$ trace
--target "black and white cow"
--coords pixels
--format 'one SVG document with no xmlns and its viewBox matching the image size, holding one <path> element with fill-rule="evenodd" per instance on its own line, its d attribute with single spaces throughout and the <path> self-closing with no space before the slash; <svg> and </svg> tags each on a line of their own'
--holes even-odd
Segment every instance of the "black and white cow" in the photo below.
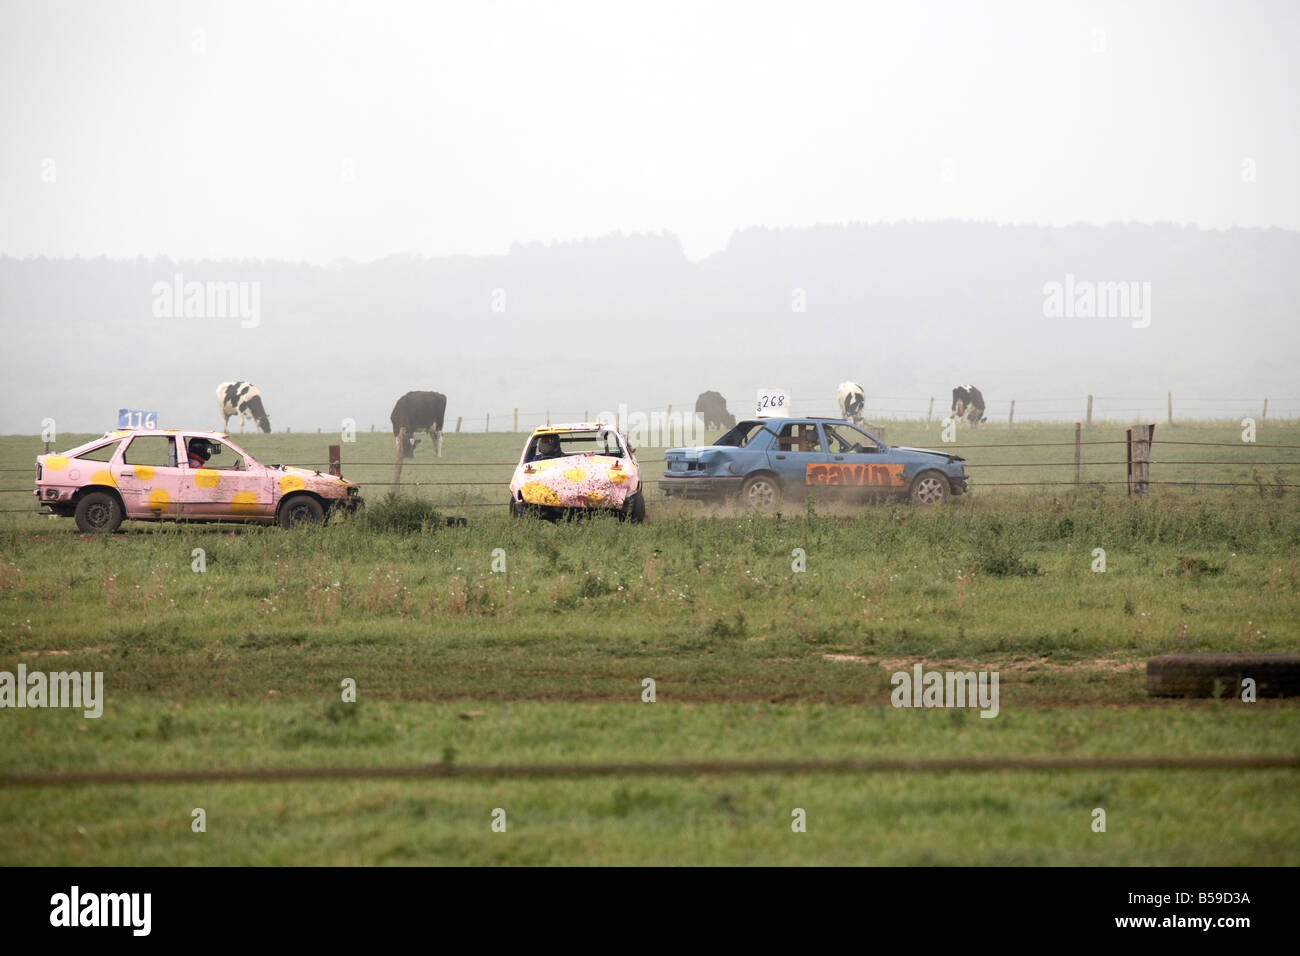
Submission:
<svg viewBox="0 0 1300 956">
<path fill-rule="evenodd" d="M 953 420 L 958 422 L 965 420 L 971 427 L 975 427 L 982 423 L 987 421 L 985 400 L 979 389 L 972 385 L 958 385 L 953 388 L 951 416 Z"/>
<path fill-rule="evenodd" d="M 216 392 L 223 421 L 222 428 L 223 433 L 227 429 L 229 418 L 236 415 L 240 416 L 241 433 L 244 429 L 246 420 L 254 420 L 261 432 L 270 433 L 272 429 L 269 418 L 265 411 L 260 392 L 256 387 L 248 383 L 235 381 L 219 385 Z"/>
<path fill-rule="evenodd" d="M 861 425 L 865 424 L 865 391 L 861 385 L 853 382 L 846 381 L 839 385 L 837 391 L 837 402 L 842 418 L 853 423 Z"/>
<path fill-rule="evenodd" d="M 446 406 L 446 395 L 430 391 L 409 391 L 398 400 L 389 416 L 400 456 L 404 458 L 411 458 L 420 439 L 411 437 L 418 432 L 427 432 L 434 444 L 436 456 L 441 457 L 444 421 Z"/>
<path fill-rule="evenodd" d="M 707 391 L 700 394 L 695 405 L 695 413 L 702 417 L 706 428 L 724 427 L 729 428 L 734 427 L 736 420 L 734 415 L 728 411 L 725 398 L 719 393 L 715 391 Z"/>
</svg>

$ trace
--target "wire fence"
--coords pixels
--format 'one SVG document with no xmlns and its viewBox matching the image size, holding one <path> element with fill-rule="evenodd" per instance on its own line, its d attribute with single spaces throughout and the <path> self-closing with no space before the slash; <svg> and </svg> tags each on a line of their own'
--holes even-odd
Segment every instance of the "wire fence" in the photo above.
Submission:
<svg viewBox="0 0 1300 956">
<path fill-rule="evenodd" d="M 1128 438 L 1084 438 L 1082 427 L 1075 427 L 1075 441 L 1019 441 L 955 443 L 944 449 L 964 457 L 970 488 L 1101 488 L 1133 484 L 1128 460 L 1115 457 L 1090 458 L 1085 452 L 1129 445 Z M 1152 468 L 1180 469 L 1168 476 L 1144 477 L 1143 486 L 1178 488 L 1250 488 L 1278 495 L 1295 486 L 1293 469 L 1300 465 L 1300 456 L 1289 460 L 1276 452 L 1300 452 L 1300 444 L 1215 441 L 1155 438 L 1151 444 L 1153 451 L 1167 447 L 1168 454 L 1156 453 L 1145 461 Z M 392 478 L 399 462 L 393 459 L 342 460 L 343 473 L 363 487 L 384 491 L 413 490 L 419 496 L 433 496 L 439 505 L 458 508 L 505 508 L 504 494 L 490 496 L 499 500 L 482 500 L 480 489 L 494 488 L 503 492 L 518 461 L 493 457 L 475 461 L 455 461 L 439 459 L 403 459 L 397 476 Z M 1071 449 L 1073 456 L 1010 460 L 998 454 L 982 461 L 982 452 L 1016 452 L 1023 449 Z M 653 458 L 641 462 L 642 475 L 647 482 L 648 499 L 656 499 L 665 461 Z M 0 503 L 17 503 L 16 495 L 33 495 L 34 486 L 7 485 L 0 488 Z M 1193 452 L 1193 457 L 1181 458 L 1172 452 L 1181 447 L 1200 449 L 1232 449 L 1219 460 Z M 38 513 L 36 504 L 26 508 L 0 508 L 0 514 Z M 4 468 L 3 474 L 33 474 L 33 468 Z M 322 471 L 329 470 L 331 463 L 319 460 L 305 466 Z M 1020 470 L 1024 474 L 1001 480 L 1006 469 Z M 1202 474 L 1187 475 L 1186 468 L 1202 469 Z M 477 474 L 456 474 L 466 468 L 479 470 Z M 1265 467 L 1273 472 L 1266 478 L 1258 473 Z M 1269 451 L 1267 457 L 1255 457 L 1256 452 Z"/>
<path fill-rule="evenodd" d="M 35 787 L 93 785 L 262 782 L 306 782 L 349 779 L 516 779 L 650 776 L 952 773 L 1097 771 L 1264 770 L 1300 770 L 1300 755 L 1205 755 L 1197 756 L 920 758 L 902 759 L 815 760 L 683 761 L 571 764 L 458 765 L 453 763 L 401 766 L 357 766 L 105 771 L 21 772 L 0 773 L 0 786 L 26 786 Z"/>
</svg>

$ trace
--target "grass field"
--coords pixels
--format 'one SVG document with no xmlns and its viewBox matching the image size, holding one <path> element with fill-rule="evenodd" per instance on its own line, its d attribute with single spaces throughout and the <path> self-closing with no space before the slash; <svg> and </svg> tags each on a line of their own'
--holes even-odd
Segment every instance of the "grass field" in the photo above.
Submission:
<svg viewBox="0 0 1300 956">
<path fill-rule="evenodd" d="M 469 527 L 381 534 L 356 521 L 303 530 L 126 523 L 122 534 L 89 540 L 67 520 L 35 517 L 30 491 L 37 438 L 0 437 L 4 508 L 0 523 L 0 669 L 103 671 L 106 703 L 98 720 L 70 710 L 3 710 L 0 772 L 244 767 L 975 756 L 1300 754 L 1300 711 L 1291 701 L 1157 700 L 1145 695 L 1144 660 L 1169 651 L 1295 651 L 1300 505 L 1293 485 L 1300 423 L 1269 423 L 1250 447 L 1230 422 L 1157 429 L 1151 479 L 1200 483 L 1157 485 L 1146 501 L 1125 497 L 1123 445 L 1083 445 L 1082 485 L 1075 487 L 1072 446 L 1010 447 L 1013 443 L 1073 441 L 1073 426 L 1031 425 L 961 433 L 955 449 L 970 461 L 973 495 L 932 511 L 894 504 L 831 513 L 793 503 L 777 517 L 650 499 L 647 524 L 510 522 L 504 511 L 506 481 L 521 435 L 448 435 L 443 464 L 404 469 L 405 490 L 470 519 Z M 1296 771 L 1076 771 L 1057 772 L 377 781 L 8 787 L 0 791 L 0 864 L 331 863 L 907 863 L 1296 864 L 1300 859 Z M 1000 712 L 891 708 L 889 675 L 921 661 L 928 667 L 999 671 Z M 261 461 L 324 465 L 328 435 L 233 436 Z M 365 482 L 391 481 L 392 436 L 365 433 L 344 447 L 344 475 Z M 937 446 L 937 429 L 890 422 L 892 443 Z M 1122 439 L 1121 426 L 1096 425 L 1084 440 Z M 643 449 L 647 476 L 659 474 L 660 450 Z M 807 811 L 807 833 L 791 832 L 793 809 Z M 207 832 L 190 830 L 195 807 L 207 811 Z M 343 679 L 356 681 L 357 703 L 340 700 Z M 1090 829 L 1097 807 L 1107 810 L 1107 832 Z M 656 702 L 642 702 L 643 678 L 656 681 Z M 491 830 L 494 809 L 506 811 L 506 833 Z M 1106 550 L 1106 572 L 1092 572 L 1095 548 Z M 194 548 L 203 548 L 207 570 L 192 570 Z M 793 550 L 806 553 L 806 571 L 792 570 Z M 505 572 L 492 572 L 494 550 L 504 550 Z"/>
</svg>

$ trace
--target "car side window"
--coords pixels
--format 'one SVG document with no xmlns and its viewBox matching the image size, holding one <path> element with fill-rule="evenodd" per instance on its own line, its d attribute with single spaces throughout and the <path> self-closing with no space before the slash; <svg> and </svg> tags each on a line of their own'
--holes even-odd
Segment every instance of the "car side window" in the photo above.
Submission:
<svg viewBox="0 0 1300 956">
<path fill-rule="evenodd" d="M 86 451 L 76 456 L 78 459 L 105 463 L 111 461 L 117 450 L 120 444 L 120 440 L 116 440 Z"/>
<path fill-rule="evenodd" d="M 821 443 L 816 424 L 810 423 L 787 423 L 778 434 L 777 442 L 778 450 L 794 452 L 821 452 Z"/>
<path fill-rule="evenodd" d="M 834 453 L 872 453 L 880 450 L 878 443 L 868 434 L 853 426 L 845 424 L 832 427 L 826 425 L 825 430 Z"/>
<path fill-rule="evenodd" d="M 246 469 L 244 457 L 228 446 L 224 446 L 223 451 L 230 454 L 215 455 L 206 463 L 205 468 L 212 470 L 232 470 L 241 471 Z"/>
<path fill-rule="evenodd" d="M 831 453 L 842 454 L 866 451 L 874 451 L 876 446 L 865 434 L 851 427 L 826 425 L 824 428 Z"/>
<path fill-rule="evenodd" d="M 177 462 L 174 436 L 137 436 L 132 438 L 123 457 L 124 464 L 145 465 L 155 467 L 177 467 Z"/>
<path fill-rule="evenodd" d="M 852 445 L 831 426 L 827 425 L 824 428 L 828 446 L 830 452 L 839 454 L 848 452 L 852 450 Z"/>
</svg>

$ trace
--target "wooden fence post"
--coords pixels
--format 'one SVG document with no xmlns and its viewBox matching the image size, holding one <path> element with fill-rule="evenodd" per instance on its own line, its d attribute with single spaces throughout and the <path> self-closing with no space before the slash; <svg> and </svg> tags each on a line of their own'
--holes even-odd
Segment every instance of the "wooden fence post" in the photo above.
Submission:
<svg viewBox="0 0 1300 956">
<path fill-rule="evenodd" d="M 1014 418 L 1015 400 L 1011 400 L 1010 406 L 1009 423 L 1009 429 L 1014 428 Z"/>
<path fill-rule="evenodd" d="M 934 399 L 932 396 L 929 401 L 929 407 L 927 412 L 926 423 L 927 429 L 931 423 L 934 404 Z"/>
<path fill-rule="evenodd" d="M 518 410 L 515 406 L 513 413 L 513 425 L 512 430 L 515 434 L 518 432 Z"/>
<path fill-rule="evenodd" d="M 490 413 L 485 413 L 485 432 L 490 432 Z"/>
<path fill-rule="evenodd" d="M 375 430 L 375 426 L 376 425 L 372 424 L 370 430 L 372 434 Z"/>
<path fill-rule="evenodd" d="M 395 496 L 400 485 L 400 478 L 403 462 L 403 449 L 406 441 L 409 441 L 409 434 L 407 429 L 404 425 L 399 432 L 396 451 L 395 466 L 391 492 Z"/>
<path fill-rule="evenodd" d="M 1074 465 L 1074 482 L 1076 486 L 1080 484 L 1081 476 L 1081 432 L 1082 428 L 1081 423 L 1075 423 Z"/>
<path fill-rule="evenodd" d="M 546 413 L 546 427 L 550 428 L 551 422 L 550 417 L 550 413 L 549 408 Z"/>
<path fill-rule="evenodd" d="M 583 417 L 584 422 L 589 422 L 590 418 L 589 411 L 584 410 L 584 419 Z"/>
<path fill-rule="evenodd" d="M 329 474 L 339 477 L 341 476 L 341 454 L 339 445 L 329 445 L 328 450 Z"/>
<path fill-rule="evenodd" d="M 1169 427 L 1173 427 L 1172 412 L 1172 394 L 1171 390 L 1168 394 L 1168 418 L 1167 418 Z"/>
<path fill-rule="evenodd" d="M 462 419 L 459 415 L 456 422 L 455 430 L 458 434 L 461 430 Z"/>
<path fill-rule="evenodd" d="M 1146 496 L 1149 488 L 1149 471 L 1151 446 L 1153 441 L 1154 424 L 1136 426 L 1127 430 L 1128 488 L 1128 495 Z"/>
<path fill-rule="evenodd" d="M 1261 424 L 1265 421 L 1267 410 L 1268 401 L 1267 397 L 1265 397 L 1260 419 Z"/>
<path fill-rule="evenodd" d="M 1089 429 L 1092 425 L 1093 399 L 1093 395 L 1089 394 L 1087 397 L 1086 420 L 1086 424 Z"/>
</svg>

